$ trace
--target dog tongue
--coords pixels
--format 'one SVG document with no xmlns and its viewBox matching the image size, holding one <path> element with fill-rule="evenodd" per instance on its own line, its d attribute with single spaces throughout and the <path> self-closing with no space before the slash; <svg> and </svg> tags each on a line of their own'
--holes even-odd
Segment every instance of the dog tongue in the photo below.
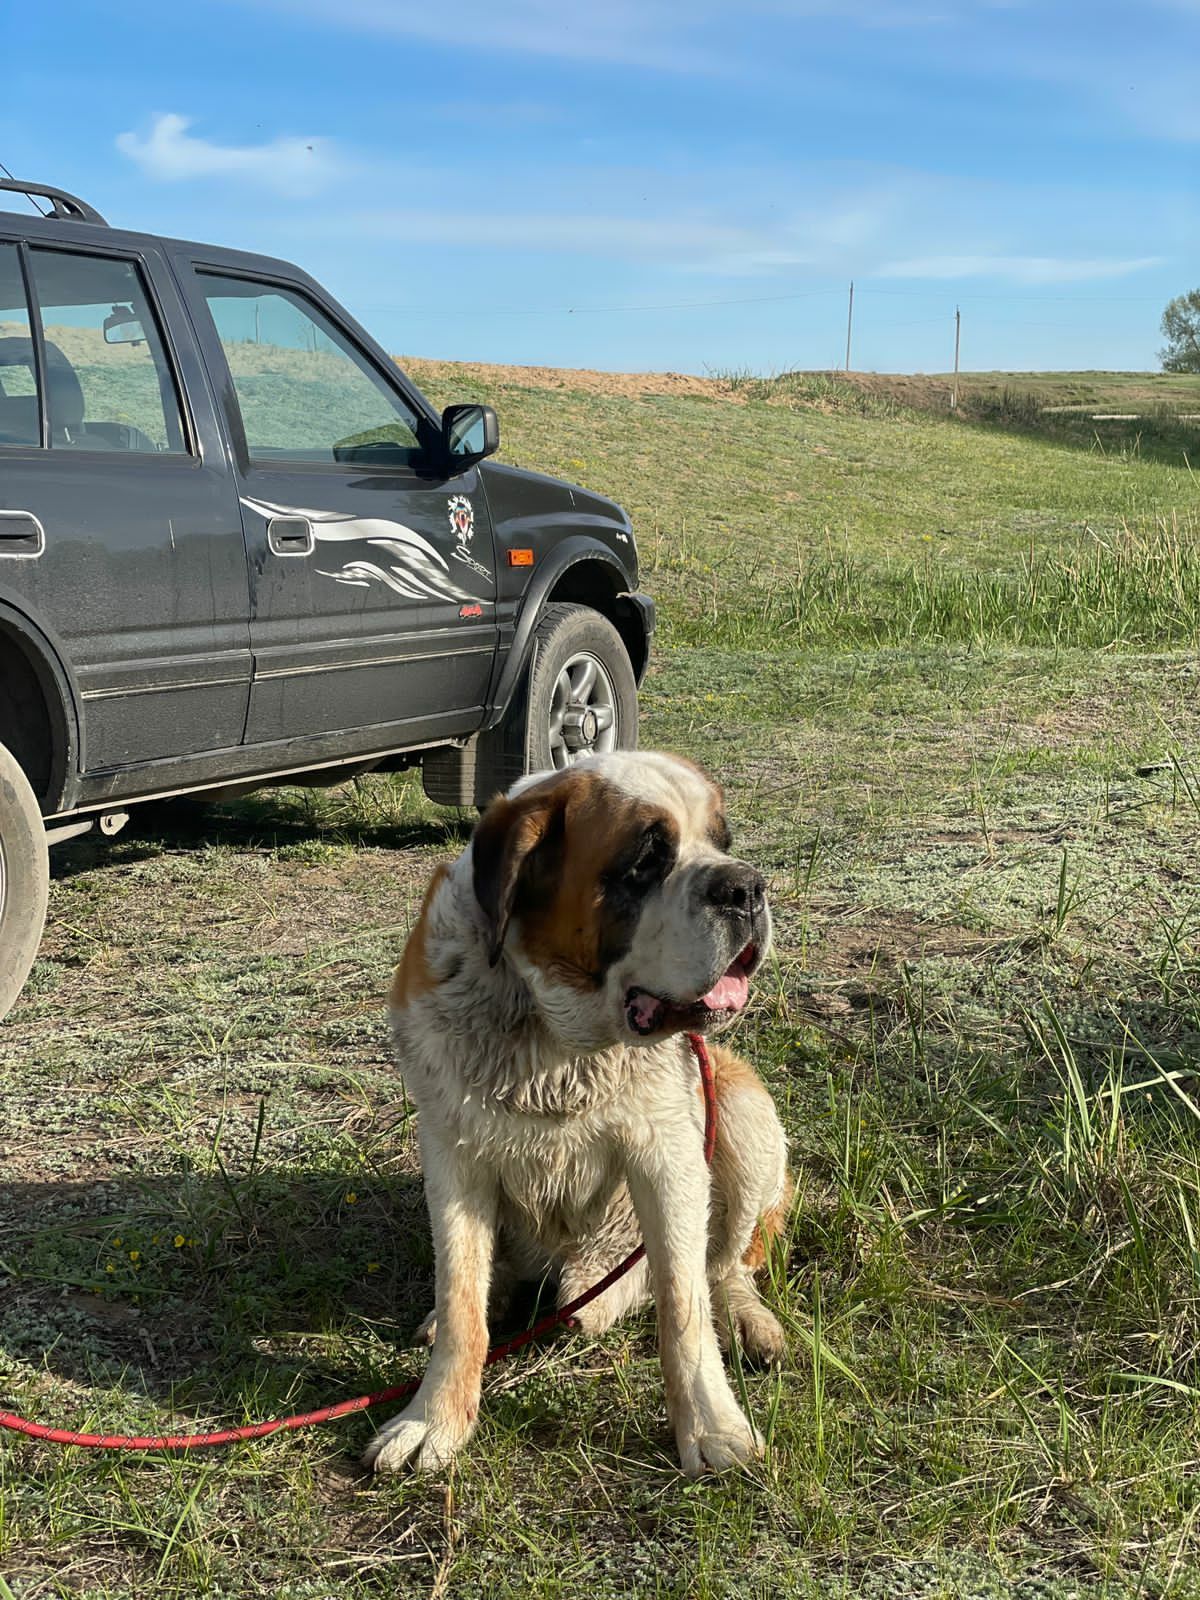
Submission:
<svg viewBox="0 0 1200 1600">
<path fill-rule="evenodd" d="M 747 1004 L 749 981 L 745 971 L 735 963 L 702 998 L 702 1003 L 711 1010 L 718 1011 L 723 1010 L 740 1011 Z"/>
<path fill-rule="evenodd" d="M 749 982 L 743 953 L 697 1002 L 676 1005 L 660 996 L 639 988 L 631 988 L 625 997 L 626 1018 L 634 1032 L 646 1037 L 668 1024 L 683 1027 L 690 1017 L 698 1026 L 701 1020 L 697 1013 L 741 1012 L 748 1000 Z"/>
</svg>

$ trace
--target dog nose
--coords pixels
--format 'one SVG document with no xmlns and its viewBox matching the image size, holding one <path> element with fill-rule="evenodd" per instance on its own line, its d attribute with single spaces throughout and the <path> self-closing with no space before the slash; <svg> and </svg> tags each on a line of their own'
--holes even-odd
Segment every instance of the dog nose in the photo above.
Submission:
<svg viewBox="0 0 1200 1600">
<path fill-rule="evenodd" d="M 755 869 L 745 863 L 736 863 L 716 869 L 704 888 L 704 899 L 722 914 L 754 920 L 760 916 L 764 908 L 766 887 L 764 879 Z"/>
</svg>

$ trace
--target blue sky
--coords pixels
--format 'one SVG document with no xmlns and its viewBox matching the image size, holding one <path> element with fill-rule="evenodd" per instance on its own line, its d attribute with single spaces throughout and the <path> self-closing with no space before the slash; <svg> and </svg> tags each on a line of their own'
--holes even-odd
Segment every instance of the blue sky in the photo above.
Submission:
<svg viewBox="0 0 1200 1600">
<path fill-rule="evenodd" d="M 294 258 L 321 279 L 391 350 L 409 355 L 636 370 L 766 371 L 842 364 L 848 281 L 856 280 L 853 365 L 872 370 L 945 370 L 952 362 L 955 305 L 962 307 L 963 368 L 1153 368 L 1165 300 L 1200 283 L 1200 0 L 593 0 L 209 0 L 183 6 L 62 0 L 57 6 L 11 6 L 2 28 L 8 62 L 0 105 L 0 163 L 83 194 L 115 222 Z"/>
</svg>

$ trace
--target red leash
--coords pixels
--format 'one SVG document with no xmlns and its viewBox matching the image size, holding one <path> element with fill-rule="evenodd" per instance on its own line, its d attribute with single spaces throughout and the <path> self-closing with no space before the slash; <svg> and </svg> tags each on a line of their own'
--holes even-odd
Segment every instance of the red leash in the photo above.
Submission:
<svg viewBox="0 0 1200 1600">
<path fill-rule="evenodd" d="M 100 1449 L 176 1451 L 261 1438 L 279 1431 L 292 1430 L 329 1421 L 364 1410 L 373 1405 L 407 1397 L 419 1388 L 420 1379 L 307 1412 L 239 1427 L 187 1435 L 132 1436 L 88 1434 L 44 1426 L 9 1412 L 0 1412 L 0 1428 L 56 1444 Z M 642 1260 L 646 1248 L 640 1244 L 625 1260 L 572 1302 L 543 1318 L 527 1330 L 491 1348 L 484 1365 L 495 1364 L 557 1326 L 569 1322 L 576 1312 L 597 1298 Z M 704 1040 L 700 1035 L 688 1034 L 688 1039 L 697 1060 L 705 1104 L 704 1152 L 706 1164 L 711 1164 L 716 1135 L 716 1096 L 711 1063 Z"/>
</svg>

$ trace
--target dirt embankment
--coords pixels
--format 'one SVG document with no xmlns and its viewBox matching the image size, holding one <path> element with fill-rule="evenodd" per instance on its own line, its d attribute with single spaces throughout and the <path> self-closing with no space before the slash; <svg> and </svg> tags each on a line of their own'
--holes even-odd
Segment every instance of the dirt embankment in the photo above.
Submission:
<svg viewBox="0 0 1200 1600">
<path fill-rule="evenodd" d="M 648 394 L 729 398 L 733 390 L 725 380 L 671 372 L 631 373 L 614 373 L 584 369 L 555 368 L 540 366 L 512 366 L 486 363 L 437 361 L 397 356 L 398 364 L 420 384 L 455 377 L 487 387 L 503 385 L 588 392 L 633 398 Z"/>
</svg>

